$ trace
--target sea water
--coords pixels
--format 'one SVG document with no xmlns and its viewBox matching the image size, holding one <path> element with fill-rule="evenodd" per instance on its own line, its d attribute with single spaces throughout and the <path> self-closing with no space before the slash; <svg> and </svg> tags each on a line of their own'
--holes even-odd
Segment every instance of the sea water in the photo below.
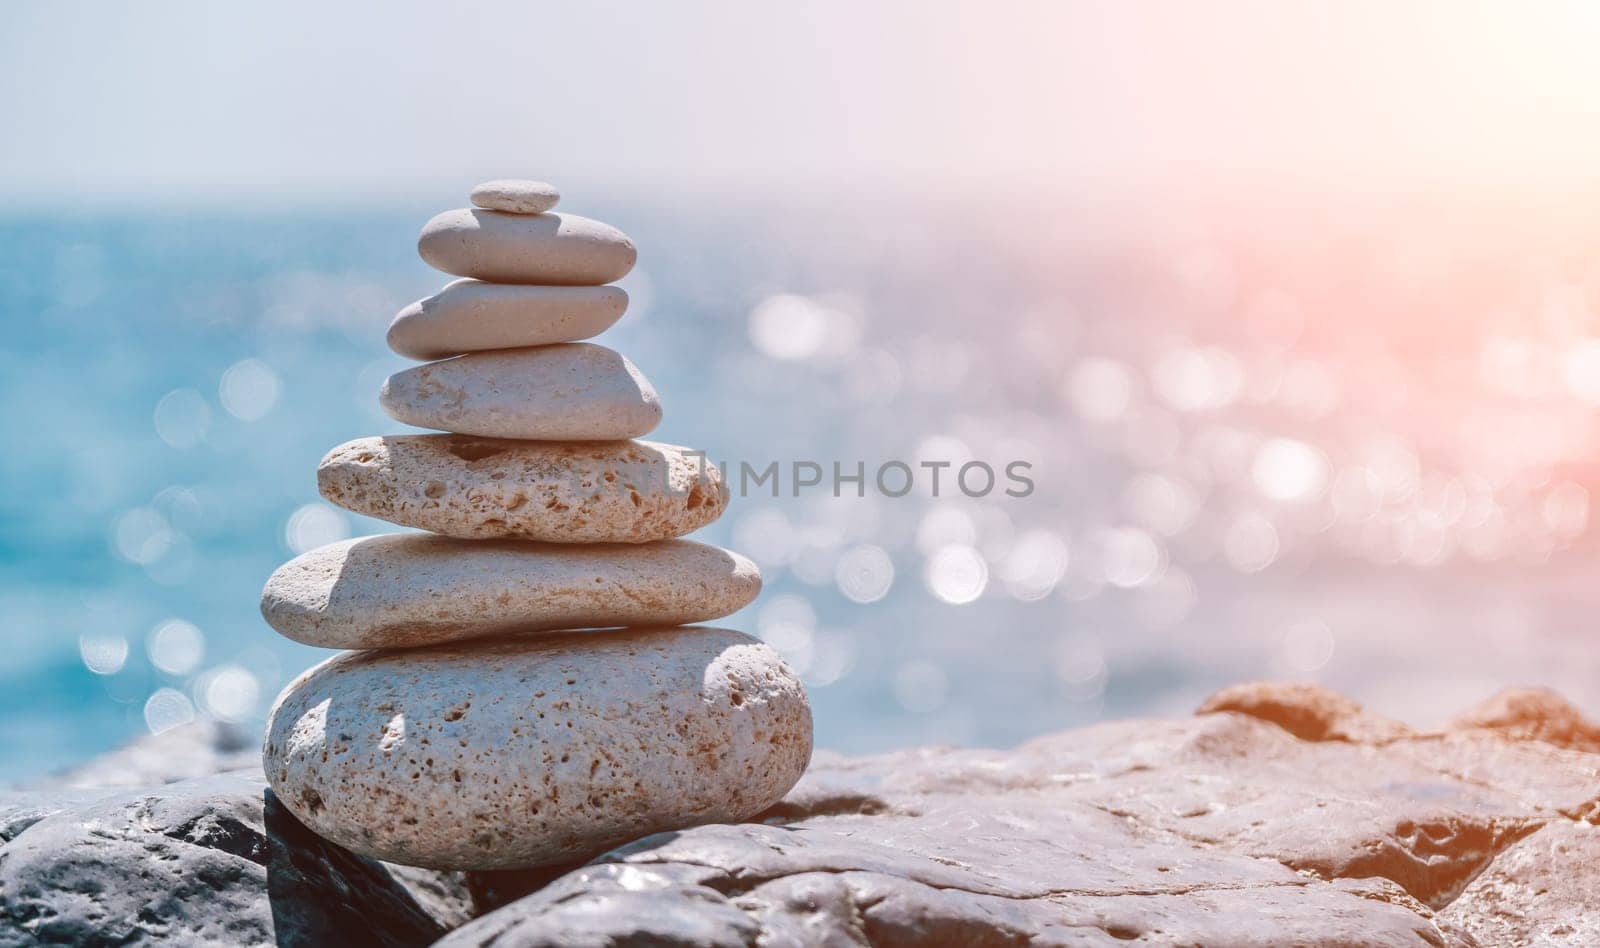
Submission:
<svg viewBox="0 0 1600 948">
<path fill-rule="evenodd" d="M 924 743 L 1003 745 L 1114 715 L 1185 713 L 1211 689 L 1246 678 L 1318 679 L 1394 715 L 1435 723 L 1507 683 L 1549 683 L 1580 702 L 1596 701 L 1590 513 L 1600 384 L 1600 272 L 1583 231 L 1474 232 L 1425 218 L 1386 223 L 1142 218 L 1072 207 L 938 208 L 920 203 L 797 207 L 755 200 L 577 208 L 626 229 L 641 247 L 628 316 L 598 340 L 628 355 L 659 389 L 666 419 L 652 437 L 699 448 L 728 465 L 735 494 L 723 519 L 696 536 L 753 555 L 767 579 L 759 601 L 723 622 L 771 642 L 809 683 L 819 747 L 858 753 Z M 0 782 L 35 778 L 142 735 L 206 716 L 258 727 L 278 690 L 326 653 L 277 637 L 256 612 L 262 581 L 294 553 L 347 536 L 398 528 L 325 505 L 314 487 L 318 458 L 347 438 L 405 431 L 376 405 L 383 377 L 407 365 L 382 342 L 393 313 L 447 281 L 415 258 L 413 239 L 428 207 L 347 210 L 15 212 L 0 216 L 0 433 Z M 741 470 L 778 473 L 752 486 Z M 1016 461 L 1030 488 L 1003 473 Z"/>
</svg>

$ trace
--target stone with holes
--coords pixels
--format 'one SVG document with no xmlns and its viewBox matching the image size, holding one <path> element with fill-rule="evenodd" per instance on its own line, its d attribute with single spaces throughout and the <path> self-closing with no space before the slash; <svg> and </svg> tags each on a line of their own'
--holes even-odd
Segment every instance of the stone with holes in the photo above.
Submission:
<svg viewBox="0 0 1600 948">
<path fill-rule="evenodd" d="M 387 378 L 380 393 L 380 404 L 394 419 L 420 427 L 494 438 L 591 441 L 622 440 L 644 436 L 660 422 L 662 411 L 655 389 L 628 359 L 607 348 L 585 342 L 518 349 L 477 352 L 404 370 Z"/>
<path fill-rule="evenodd" d="M 510 538 L 567 543 L 646 542 L 680 536 L 717 520 L 726 502 L 719 467 L 688 448 L 645 441 L 597 442 L 528 442 L 453 435 L 362 437 L 333 449 L 318 466 L 318 486 L 325 499 L 354 512 L 454 537 L 473 539 Z"/>
<path fill-rule="evenodd" d="M 289 810 L 324 837 L 375 858 L 432 868 L 495 869 L 570 862 L 649 833 L 746 819 L 777 802 L 803 773 L 811 752 L 811 717 L 803 688 L 774 650 L 740 632 L 690 627 L 511 639 L 418 649 L 344 653 L 313 669 L 288 686 L 270 715 L 264 752 L 266 777 Z"/>
<path fill-rule="evenodd" d="M 726 616 L 751 602 L 762 587 L 759 571 L 749 559 L 719 548 L 679 538 L 647 544 L 546 544 L 522 541 L 470 541 L 419 533 L 374 536 L 341 541 L 304 553 L 275 570 L 262 591 L 261 610 L 268 623 L 286 637 L 306 644 L 334 648 L 412 647 L 506 633 L 527 634 L 551 630 L 694 623 Z"/>
<path fill-rule="evenodd" d="M 442 212 L 424 225 L 418 241 L 418 252 L 428 264 L 446 273 L 497 283 L 552 285 L 601 285 L 625 277 L 636 261 L 636 248 L 626 235 L 608 224 L 565 212 L 530 215 L 477 208 L 465 208 Z"/>
</svg>

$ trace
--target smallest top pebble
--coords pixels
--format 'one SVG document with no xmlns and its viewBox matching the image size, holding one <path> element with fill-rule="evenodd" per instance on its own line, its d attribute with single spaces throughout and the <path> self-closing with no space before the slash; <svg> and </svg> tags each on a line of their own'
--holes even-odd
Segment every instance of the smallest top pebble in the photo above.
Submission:
<svg viewBox="0 0 1600 948">
<path fill-rule="evenodd" d="M 475 206 L 485 209 L 518 214 L 539 214 L 549 211 L 557 205 L 560 197 L 559 191 L 552 185 L 538 181 L 518 179 L 498 179 L 479 184 L 471 190 L 470 199 Z"/>
</svg>

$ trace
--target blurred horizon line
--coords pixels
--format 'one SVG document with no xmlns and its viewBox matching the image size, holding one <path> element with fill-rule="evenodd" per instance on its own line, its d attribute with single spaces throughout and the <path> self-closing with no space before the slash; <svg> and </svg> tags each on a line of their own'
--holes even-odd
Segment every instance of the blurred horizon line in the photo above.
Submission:
<svg viewBox="0 0 1600 948">
<path fill-rule="evenodd" d="M 245 213 L 396 210 L 412 205 L 463 206 L 474 183 L 498 177 L 528 177 L 551 181 L 564 193 L 559 211 L 580 212 L 584 204 L 648 203 L 659 206 L 692 203 L 776 206 L 796 205 L 821 213 L 845 203 L 919 204 L 943 210 L 1078 206 L 1086 209 L 1281 212 L 1328 209 L 1409 211 L 1430 207 L 1544 214 L 1555 211 L 1589 218 L 1600 199 L 1600 180 L 1593 176 L 1492 178 L 1484 175 L 1346 176 L 1291 175 L 1264 168 L 1147 175 L 1080 173 L 1030 177 L 985 172 L 921 174 L 890 171 L 808 175 L 752 173 L 739 177 L 674 173 L 540 175 L 536 169 L 494 167 L 475 174 L 450 172 L 391 180 L 375 187 L 336 177 L 226 178 L 133 181 L 93 189 L 60 182 L 0 181 L 0 213 L 163 211 L 214 213 L 231 209 Z"/>
</svg>

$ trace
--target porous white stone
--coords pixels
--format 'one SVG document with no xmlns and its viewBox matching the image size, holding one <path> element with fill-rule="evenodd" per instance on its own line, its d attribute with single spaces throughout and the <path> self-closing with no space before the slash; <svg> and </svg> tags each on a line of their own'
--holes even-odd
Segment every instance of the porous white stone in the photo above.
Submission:
<svg viewBox="0 0 1600 948">
<path fill-rule="evenodd" d="M 811 716 L 801 684 L 772 649 L 741 633 L 708 627 L 567 634 L 549 639 L 500 639 L 469 644 L 340 654 L 299 677 L 280 697 L 268 720 L 263 769 L 278 799 L 317 833 L 362 854 L 403 864 L 455 869 L 530 867 L 578 860 L 642 835 L 700 824 L 743 821 L 777 802 L 804 772 L 811 750 Z"/>
<path fill-rule="evenodd" d="M 310 645 L 337 648 L 411 647 L 504 633 L 659 624 L 682 624 L 721 618 L 753 601 L 761 586 L 759 570 L 750 560 L 719 548 L 687 540 L 666 540 L 648 544 L 546 544 L 522 541 L 459 540 L 420 532 L 353 538 L 308 551 L 279 567 L 265 583 L 260 608 L 269 625 L 286 637 Z"/>
<path fill-rule="evenodd" d="M 585 342 L 519 349 L 478 352 L 410 368 L 387 378 L 380 394 L 380 405 L 395 419 L 415 426 L 488 437 L 537 440 L 623 440 L 643 436 L 659 423 L 662 411 L 655 389 L 628 359 L 607 348 Z"/>
<path fill-rule="evenodd" d="M 472 539 L 504 538 L 566 543 L 647 542 L 680 536 L 713 522 L 726 507 L 721 470 L 702 454 L 683 447 L 646 441 L 592 442 L 530 442 L 455 435 L 362 437 L 335 448 L 320 463 L 317 474 L 321 495 L 332 503 L 361 514 L 449 536 Z"/>
</svg>

